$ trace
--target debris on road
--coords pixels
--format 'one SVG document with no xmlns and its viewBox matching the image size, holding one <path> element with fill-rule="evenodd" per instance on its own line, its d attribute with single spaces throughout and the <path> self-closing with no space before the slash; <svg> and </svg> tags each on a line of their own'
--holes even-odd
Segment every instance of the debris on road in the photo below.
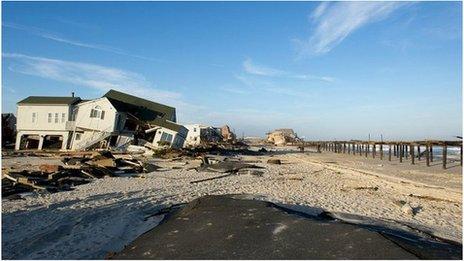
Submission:
<svg viewBox="0 0 464 261">
<path fill-rule="evenodd" d="M 270 159 L 266 162 L 269 164 L 276 164 L 281 165 L 282 163 L 280 159 Z"/>
</svg>

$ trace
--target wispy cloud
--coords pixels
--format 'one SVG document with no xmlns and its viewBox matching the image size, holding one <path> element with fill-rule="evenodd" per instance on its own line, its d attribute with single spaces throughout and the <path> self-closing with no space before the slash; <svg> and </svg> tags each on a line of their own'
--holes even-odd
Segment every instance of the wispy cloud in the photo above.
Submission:
<svg viewBox="0 0 464 261">
<path fill-rule="evenodd" d="M 234 94 L 242 95 L 249 94 L 249 91 L 242 89 L 244 88 L 230 87 L 225 87 L 221 88 L 221 90 Z"/>
<path fill-rule="evenodd" d="M 299 46 L 300 56 L 323 54 L 328 52 L 343 41 L 347 37 L 352 33 L 363 26 L 386 18 L 397 9 L 407 4 L 404 2 L 332 2 L 334 3 L 323 2 L 311 13 L 310 18 L 315 28 L 311 36 L 306 40 L 295 40 Z"/>
<path fill-rule="evenodd" d="M 272 68 L 263 66 L 261 65 L 254 64 L 251 59 L 247 58 L 243 63 L 243 68 L 247 73 L 256 75 L 267 76 L 281 76 L 286 74 L 286 72 Z"/>
<path fill-rule="evenodd" d="M 335 79 L 333 77 L 325 76 L 320 76 L 309 74 L 299 74 L 287 71 L 277 69 L 253 63 L 251 59 L 247 58 L 243 63 L 243 68 L 245 72 L 249 74 L 262 76 L 273 77 L 278 77 L 295 79 L 304 80 L 316 80 L 326 82 L 334 82 Z"/>
<path fill-rule="evenodd" d="M 162 60 L 146 57 L 139 55 L 131 54 L 121 49 L 105 45 L 88 43 L 83 42 L 76 40 L 66 38 L 54 33 L 49 32 L 40 28 L 28 26 L 12 23 L 3 23 L 3 26 L 9 28 L 24 31 L 30 34 L 46 39 L 66 44 L 74 46 L 81 47 L 109 52 L 121 55 L 128 56 L 145 60 L 154 61 L 162 61 Z"/>
<path fill-rule="evenodd" d="M 69 83 L 77 86 L 88 87 L 104 91 L 111 89 L 115 89 L 146 97 L 152 98 L 156 100 L 166 100 L 180 102 L 181 93 L 162 90 L 153 87 L 153 84 L 146 80 L 142 75 L 132 72 L 115 68 L 92 64 L 60 60 L 14 53 L 4 53 L 2 57 L 15 60 L 9 67 L 11 71 L 57 81 Z"/>
</svg>

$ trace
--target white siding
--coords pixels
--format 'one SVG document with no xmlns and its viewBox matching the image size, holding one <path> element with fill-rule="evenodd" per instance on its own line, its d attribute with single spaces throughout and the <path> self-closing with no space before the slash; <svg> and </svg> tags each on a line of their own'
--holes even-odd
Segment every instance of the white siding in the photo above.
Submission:
<svg viewBox="0 0 464 261">
<path fill-rule="evenodd" d="M 66 121 L 68 121 L 71 106 L 67 105 L 29 105 L 18 105 L 17 110 L 17 130 L 38 130 L 42 131 L 47 130 L 66 130 Z M 48 121 L 48 115 L 50 112 L 52 116 L 50 124 Z M 66 120 L 62 121 L 62 114 L 65 114 L 65 119 Z M 58 119 L 55 123 L 55 115 L 58 114 Z"/>
<path fill-rule="evenodd" d="M 88 130 L 93 130 L 100 131 L 111 132 L 115 131 L 115 127 L 116 109 L 112 105 L 106 97 L 82 103 L 77 105 L 78 109 L 76 119 L 76 128 L 82 128 Z M 103 119 L 95 117 L 91 117 L 91 111 L 97 107 L 104 111 L 104 115 Z"/>
<path fill-rule="evenodd" d="M 184 125 L 185 128 L 187 128 L 188 132 L 183 146 L 185 147 L 189 147 L 189 146 L 193 147 L 199 145 L 201 141 L 200 138 L 200 132 L 202 125 L 198 124 L 187 124 L 189 125 Z"/>
</svg>

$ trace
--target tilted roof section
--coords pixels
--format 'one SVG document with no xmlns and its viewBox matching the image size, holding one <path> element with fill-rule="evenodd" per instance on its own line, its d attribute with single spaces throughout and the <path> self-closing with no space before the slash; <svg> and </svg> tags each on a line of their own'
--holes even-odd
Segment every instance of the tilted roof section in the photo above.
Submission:
<svg viewBox="0 0 464 261">
<path fill-rule="evenodd" d="M 176 112 L 174 107 L 172 107 L 154 102 L 141 98 L 124 93 L 114 90 L 109 90 L 103 97 L 108 98 L 115 108 L 119 111 L 125 111 L 129 112 L 140 119 L 148 121 L 153 120 L 156 118 L 160 118 L 176 122 Z M 154 114 L 157 117 L 153 117 Z"/>
<path fill-rule="evenodd" d="M 150 121 L 147 123 L 154 125 L 166 128 L 176 132 L 179 132 L 183 127 L 184 129 L 186 128 L 182 125 L 166 120 L 158 118 Z"/>
<path fill-rule="evenodd" d="M 18 102 L 17 104 L 44 104 L 65 105 L 72 105 L 77 103 L 82 100 L 78 97 L 73 97 L 69 96 L 65 97 L 51 96 L 30 96 Z"/>
</svg>

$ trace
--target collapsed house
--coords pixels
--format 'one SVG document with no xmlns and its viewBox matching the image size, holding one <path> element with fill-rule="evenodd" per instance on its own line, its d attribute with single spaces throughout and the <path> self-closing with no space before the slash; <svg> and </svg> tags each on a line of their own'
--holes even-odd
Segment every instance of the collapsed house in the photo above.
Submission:
<svg viewBox="0 0 464 261">
<path fill-rule="evenodd" d="M 18 102 L 18 119 L 15 149 L 40 149 L 82 150 L 93 148 L 121 148 L 130 144 L 139 144 L 151 148 L 170 147 L 179 148 L 183 146 L 188 130 L 184 127 L 176 123 L 176 113 L 175 108 L 110 89 L 102 98 L 90 100 L 83 100 L 78 97 L 54 97 L 32 96 Z"/>
<path fill-rule="evenodd" d="M 277 129 L 272 132 L 267 133 L 267 141 L 272 143 L 277 146 L 280 146 L 285 145 L 290 142 L 293 142 L 298 140 L 298 138 L 296 134 L 293 130 L 294 129 Z"/>
<path fill-rule="evenodd" d="M 223 141 L 228 142 L 230 142 L 235 141 L 236 137 L 236 135 L 231 131 L 229 126 L 227 125 L 225 125 L 221 127 L 221 135 L 223 139 Z"/>
<path fill-rule="evenodd" d="M 225 125 L 225 126 L 219 128 L 200 124 L 188 124 L 184 127 L 188 129 L 188 133 L 185 140 L 184 147 L 194 147 L 209 143 L 230 142 L 235 141 L 235 134 L 230 130 L 229 126 Z"/>
</svg>

